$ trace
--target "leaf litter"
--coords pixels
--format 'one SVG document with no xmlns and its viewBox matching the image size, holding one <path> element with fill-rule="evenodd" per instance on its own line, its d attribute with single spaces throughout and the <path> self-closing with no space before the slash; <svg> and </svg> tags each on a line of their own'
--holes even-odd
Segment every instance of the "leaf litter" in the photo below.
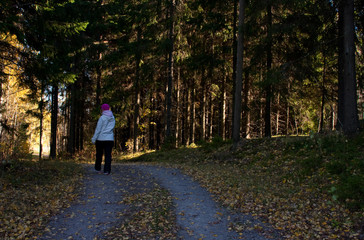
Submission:
<svg viewBox="0 0 364 240">
<path fill-rule="evenodd" d="M 184 148 L 173 150 L 148 153 L 131 161 L 149 162 L 180 169 L 186 174 L 191 176 L 212 194 L 216 200 L 228 208 L 242 213 L 251 214 L 266 223 L 270 224 L 276 229 L 281 231 L 284 239 L 364 239 L 364 231 L 363 227 L 364 219 L 363 211 L 359 209 L 349 209 L 347 203 L 351 203 L 349 199 L 345 204 L 338 202 L 334 195 L 330 194 L 330 188 L 339 181 L 335 176 L 328 174 L 325 163 L 330 163 L 330 158 L 334 155 L 313 141 L 302 141 L 297 138 L 289 138 L 285 139 L 263 139 L 243 140 L 237 151 L 231 152 L 229 143 L 197 148 Z M 240 230 L 246 228 L 245 223 L 236 223 L 235 229 Z M 262 229 L 253 223 L 248 228 Z"/>
</svg>

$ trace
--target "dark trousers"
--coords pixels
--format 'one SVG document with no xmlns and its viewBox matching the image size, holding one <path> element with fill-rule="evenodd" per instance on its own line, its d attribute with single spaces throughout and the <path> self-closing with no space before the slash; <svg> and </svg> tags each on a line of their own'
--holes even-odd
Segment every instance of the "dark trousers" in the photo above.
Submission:
<svg viewBox="0 0 364 240">
<path fill-rule="evenodd" d="M 114 143 L 113 141 L 96 141 L 96 156 L 95 169 L 98 171 L 102 170 L 101 169 L 101 167 L 103 155 L 105 155 L 104 173 L 110 173 L 111 171 L 111 164 L 112 158 L 111 156 L 112 150 Z"/>
</svg>

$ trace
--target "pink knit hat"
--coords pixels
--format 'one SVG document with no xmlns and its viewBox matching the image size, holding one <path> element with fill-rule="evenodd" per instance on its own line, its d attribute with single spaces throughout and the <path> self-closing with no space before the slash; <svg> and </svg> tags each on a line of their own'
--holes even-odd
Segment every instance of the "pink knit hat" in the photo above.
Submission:
<svg viewBox="0 0 364 240">
<path fill-rule="evenodd" d="M 107 104 L 103 104 L 102 103 L 101 108 L 103 111 L 111 109 L 109 108 L 111 107 Z"/>
</svg>

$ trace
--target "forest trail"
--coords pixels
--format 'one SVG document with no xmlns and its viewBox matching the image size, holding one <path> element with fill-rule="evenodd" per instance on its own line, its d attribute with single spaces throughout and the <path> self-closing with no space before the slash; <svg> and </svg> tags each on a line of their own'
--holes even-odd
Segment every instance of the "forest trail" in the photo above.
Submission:
<svg viewBox="0 0 364 240">
<path fill-rule="evenodd" d="M 129 211 L 131 206 L 122 202 L 123 198 L 136 194 L 151 191 L 157 184 L 168 191 L 172 196 L 178 232 L 176 239 L 219 239 L 223 240 L 232 239 L 280 239 L 279 233 L 270 227 L 249 215 L 235 214 L 220 206 L 215 202 L 210 194 L 197 183 L 176 169 L 145 165 L 132 165 L 113 164 L 112 169 L 112 174 L 108 176 L 97 173 L 93 170 L 93 165 L 85 165 L 86 170 L 83 187 L 79 199 L 52 219 L 46 229 L 45 234 L 39 239 L 107 239 L 108 229 L 120 225 L 127 220 L 125 213 Z"/>
</svg>

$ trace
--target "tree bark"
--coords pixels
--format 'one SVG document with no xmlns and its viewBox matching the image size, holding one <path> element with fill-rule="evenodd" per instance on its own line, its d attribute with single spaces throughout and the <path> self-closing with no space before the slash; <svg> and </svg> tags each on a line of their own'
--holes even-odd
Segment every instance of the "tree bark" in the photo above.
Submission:
<svg viewBox="0 0 364 240">
<path fill-rule="evenodd" d="M 244 77 L 244 82 L 243 93 L 243 97 L 242 116 L 242 120 L 243 118 L 242 124 L 242 128 L 243 138 L 246 138 L 249 130 L 248 129 L 248 118 L 249 110 L 248 106 L 250 85 L 249 84 L 249 73 L 246 71 L 245 70 Z"/>
<path fill-rule="evenodd" d="M 221 85 L 220 101 L 219 118 L 219 131 L 218 133 L 220 137 L 222 137 L 223 140 L 225 140 L 226 136 L 226 128 L 225 130 L 226 122 L 226 86 L 225 88 L 226 80 L 226 74 L 224 74 Z"/>
<path fill-rule="evenodd" d="M 156 108 L 155 104 L 156 100 L 155 101 L 154 91 L 152 91 L 151 98 L 151 111 L 152 113 L 150 118 L 149 129 L 149 149 L 155 149 L 155 123 L 156 125 L 155 114 Z"/>
<path fill-rule="evenodd" d="M 355 46 L 354 39 L 355 35 L 354 26 L 354 0 L 343 0 L 339 7 L 339 29 L 343 28 L 339 33 L 341 46 L 338 49 L 342 51 L 339 55 L 339 68 L 343 67 L 339 72 L 338 105 L 338 129 L 341 130 L 348 135 L 358 132 L 359 126 L 357 107 L 356 79 L 355 66 Z"/>
<path fill-rule="evenodd" d="M 141 30 L 139 27 L 137 30 L 137 40 L 138 48 L 136 52 L 135 59 L 135 72 L 134 93 L 134 117 L 133 126 L 134 124 L 133 133 L 133 151 L 134 153 L 138 151 L 139 149 L 139 143 L 138 139 L 139 135 L 139 120 L 140 96 L 140 78 L 140 67 L 141 57 L 140 48 L 141 34 Z"/>
<path fill-rule="evenodd" d="M 321 95 L 321 102 L 320 115 L 320 119 L 318 131 L 320 133 L 323 131 L 324 127 L 324 109 L 325 105 L 326 91 L 325 85 L 326 75 L 326 59 L 325 52 L 323 53 L 324 61 L 323 71 L 322 78 Z"/>
<path fill-rule="evenodd" d="M 213 127 L 214 111 L 214 106 L 213 101 L 212 94 L 210 91 L 209 96 L 209 140 L 212 140 L 213 136 Z"/>
<path fill-rule="evenodd" d="M 203 140 L 204 142 L 206 135 L 206 81 L 205 70 L 203 67 L 202 71 L 201 82 L 201 91 L 202 99 L 200 105 L 201 123 L 200 122 L 201 127 L 201 131 L 200 133 L 202 142 Z"/>
<path fill-rule="evenodd" d="M 191 126 L 190 135 L 190 144 L 195 143 L 195 133 L 196 129 L 195 116 L 196 109 L 195 104 L 195 90 L 194 85 L 192 90 L 191 97 L 192 98 L 191 105 L 191 113 L 190 118 L 191 116 L 190 123 L 190 128 Z"/>
<path fill-rule="evenodd" d="M 58 84 L 56 83 L 54 83 L 52 89 L 52 99 L 51 118 L 51 134 L 50 153 L 50 158 L 54 159 L 55 157 L 56 159 L 57 151 L 57 136 L 58 108 Z"/>
<path fill-rule="evenodd" d="M 70 87 L 71 88 L 70 105 L 69 125 L 69 130 L 67 148 L 67 152 L 71 154 L 72 156 L 75 152 L 75 131 L 76 109 L 75 111 L 76 105 L 76 93 L 75 84 L 77 83 L 73 83 Z"/>
<path fill-rule="evenodd" d="M 244 15 L 244 0 L 239 0 L 239 18 L 238 37 L 237 54 L 237 58 L 235 88 L 234 96 L 233 123 L 232 135 L 233 141 L 233 148 L 236 149 L 237 145 L 240 140 L 240 132 L 241 110 L 242 92 L 243 58 L 243 37 Z"/>
<path fill-rule="evenodd" d="M 101 106 L 101 79 L 102 75 L 101 66 L 98 65 L 96 69 L 96 104 L 97 108 L 100 108 Z M 99 52 L 99 60 L 101 60 L 102 56 L 101 52 L 100 54 Z"/>
<path fill-rule="evenodd" d="M 43 160 L 42 159 L 42 154 L 43 148 L 42 144 L 43 130 L 43 124 L 44 112 L 43 114 L 44 108 L 44 102 L 43 98 L 44 90 L 44 85 L 42 80 L 41 87 L 40 100 L 39 105 L 40 115 L 39 120 L 40 124 L 39 141 L 39 161 Z"/>
<path fill-rule="evenodd" d="M 172 97 L 173 85 L 174 63 L 173 59 L 174 55 L 174 6 L 175 8 L 174 0 L 170 0 L 169 15 L 169 19 L 170 23 L 169 28 L 169 38 L 170 44 L 169 44 L 168 65 L 168 83 L 167 87 L 166 106 L 166 127 L 165 140 L 169 141 L 171 136 L 171 119 Z"/>
<path fill-rule="evenodd" d="M 288 135 L 289 133 L 290 117 L 290 108 L 288 99 L 287 97 L 286 104 L 286 119 L 285 134 Z M 288 80 L 287 87 L 287 96 L 291 95 L 290 94 L 290 83 Z"/>
<path fill-rule="evenodd" d="M 232 87 L 233 93 L 233 100 L 232 104 L 233 104 L 232 110 L 233 108 L 232 115 L 232 125 L 231 130 L 235 129 L 234 125 L 234 121 L 235 117 L 234 118 L 235 111 L 234 113 L 235 105 L 235 98 L 236 84 L 236 80 L 237 56 L 237 44 L 238 46 L 237 38 L 237 34 L 238 30 L 237 26 L 238 14 L 238 5 L 240 1 L 241 0 L 234 0 L 233 25 L 233 47 L 232 45 L 233 51 L 233 68 L 232 77 L 233 89 Z"/>
<path fill-rule="evenodd" d="M 185 89 L 186 95 L 186 121 L 185 130 L 186 128 L 185 137 L 186 138 L 185 143 L 186 145 L 190 145 L 191 141 L 191 108 L 192 104 L 191 99 L 191 92 L 189 87 L 187 87 L 186 91 Z"/>
<path fill-rule="evenodd" d="M 278 92 L 277 97 L 277 107 L 276 122 L 276 135 L 279 135 L 280 127 L 279 129 L 280 125 L 279 127 L 280 123 L 280 95 Z"/>
<path fill-rule="evenodd" d="M 181 142 L 181 126 L 181 119 L 180 102 L 180 68 L 178 68 L 177 71 L 176 90 L 176 127 L 175 134 L 176 144 L 176 148 L 178 148 Z"/>
<path fill-rule="evenodd" d="M 264 136 L 267 137 L 271 137 L 271 109 L 272 87 L 271 82 L 272 50 L 272 29 L 271 31 L 272 25 L 272 11 L 271 0 L 268 0 L 267 11 L 268 18 L 267 29 L 267 44 L 266 48 L 267 54 L 267 75 L 265 91 L 266 98 L 265 105 L 265 113 L 264 117 L 265 127 Z"/>
</svg>

